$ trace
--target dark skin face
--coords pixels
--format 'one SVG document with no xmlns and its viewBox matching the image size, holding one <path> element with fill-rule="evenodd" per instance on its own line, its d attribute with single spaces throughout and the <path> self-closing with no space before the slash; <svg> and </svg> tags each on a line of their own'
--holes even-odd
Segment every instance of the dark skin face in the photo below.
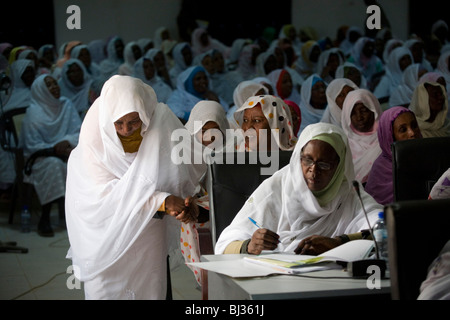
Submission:
<svg viewBox="0 0 450 320">
<path fill-rule="evenodd" d="M 337 96 L 335 100 L 336 103 L 338 107 L 342 110 L 343 104 L 345 99 L 349 92 L 354 90 L 355 89 L 347 85 L 345 85 L 342 89 L 341 91 Z"/>
<path fill-rule="evenodd" d="M 274 55 L 270 55 L 267 59 L 265 63 L 264 64 L 264 69 L 266 73 L 267 74 L 268 74 L 272 71 L 277 69 L 278 68 L 277 63 L 277 61 Z"/>
<path fill-rule="evenodd" d="M 258 148 L 259 150 L 260 134 L 263 132 L 259 130 L 266 129 L 268 148 L 270 151 L 271 135 L 270 126 L 268 121 L 263 112 L 259 104 L 258 103 L 255 107 L 251 108 L 245 109 L 244 114 L 242 128 L 244 132 L 250 129 L 254 129 L 256 132 L 258 144 Z M 250 143 L 246 142 L 247 146 Z"/>
<path fill-rule="evenodd" d="M 123 41 L 119 39 L 115 41 L 115 47 L 117 56 L 119 59 L 123 59 L 124 45 Z"/>
<path fill-rule="evenodd" d="M 313 86 L 311 90 L 311 95 L 310 102 L 313 107 L 317 109 L 324 109 L 327 105 L 326 90 L 326 86 L 324 82 L 320 81 L 317 81 Z"/>
<path fill-rule="evenodd" d="M 373 42 L 369 41 L 365 43 L 363 47 L 362 52 L 365 56 L 369 58 L 374 54 L 375 50 L 375 44 Z"/>
<path fill-rule="evenodd" d="M 351 113 L 351 123 L 356 130 L 362 132 L 367 132 L 371 131 L 372 128 L 375 120 L 375 114 L 362 103 L 358 101 L 354 106 Z"/>
<path fill-rule="evenodd" d="M 314 161 L 313 166 L 305 166 L 301 160 L 301 165 L 304 179 L 311 191 L 316 191 L 323 190 L 330 182 L 337 168 L 339 162 L 339 158 L 336 152 L 332 146 L 325 142 L 317 140 L 311 140 L 303 147 L 302 156 Z M 251 254 L 259 254 L 264 250 L 274 250 L 277 246 L 279 242 L 279 235 L 272 231 L 264 228 L 260 228 L 255 231 L 248 246 L 248 252 Z M 331 169 L 327 170 L 320 169 L 318 164 L 323 162 L 329 164 Z M 302 248 L 298 247 L 295 251 L 297 254 L 301 252 L 303 247 Z"/>
<path fill-rule="evenodd" d="M 429 122 L 433 122 L 435 119 L 438 113 L 443 110 L 445 101 L 445 96 L 440 86 L 436 86 L 429 84 L 425 84 L 425 87 L 428 93 L 429 100 L 430 116 L 430 118 L 426 121 Z"/>
<path fill-rule="evenodd" d="M 301 166 L 304 179 L 308 187 L 312 191 L 321 191 L 327 187 L 335 173 L 339 163 L 339 157 L 333 147 L 329 144 L 323 141 L 317 140 L 310 140 L 303 148 L 301 155 L 302 158 L 314 161 L 314 165 L 308 166 L 307 161 L 301 160 Z M 321 168 L 321 162 L 329 165 L 330 169 L 326 170 Z"/>
<path fill-rule="evenodd" d="M 206 72 L 200 71 L 194 76 L 193 81 L 193 86 L 196 91 L 200 93 L 204 93 L 208 91 L 208 79 L 205 73 Z"/>
<path fill-rule="evenodd" d="M 212 75 L 213 74 L 216 72 L 215 66 L 212 59 L 210 55 L 208 55 L 204 57 L 202 61 L 202 66 L 205 68 L 208 73 Z"/>
<path fill-rule="evenodd" d="M 116 131 L 120 136 L 125 137 L 131 136 L 136 130 L 140 129 L 142 125 L 142 121 L 139 116 L 139 112 L 132 112 L 128 114 L 127 114 L 116 121 L 115 120 L 114 124 Z"/>
<path fill-rule="evenodd" d="M 190 66 L 192 63 L 193 58 L 192 51 L 189 47 L 185 46 L 181 51 L 184 58 L 184 59 L 186 66 Z"/>
<path fill-rule="evenodd" d="M 289 97 L 291 95 L 293 88 L 292 78 L 288 72 L 285 72 L 281 80 L 281 93 L 280 91 L 281 96 L 285 97 Z"/>
<path fill-rule="evenodd" d="M 219 126 L 216 122 L 212 121 L 209 121 L 203 125 L 202 130 L 198 132 L 198 137 L 204 146 L 208 146 L 214 142 L 219 132 L 215 130 L 217 130 L 221 131 Z M 223 145 L 223 140 L 222 143 Z"/>
<path fill-rule="evenodd" d="M 350 79 L 352 81 L 358 86 L 360 86 L 361 82 L 361 75 L 360 71 L 356 68 L 352 67 L 345 67 L 346 69 L 345 74 L 346 78 Z"/>
<path fill-rule="evenodd" d="M 132 45 L 132 49 L 133 55 L 135 59 L 136 60 L 137 60 L 142 56 L 142 52 L 139 46 L 138 45 L 134 45 L 133 47 Z"/>
<path fill-rule="evenodd" d="M 33 67 L 29 66 L 28 66 L 23 73 L 21 77 L 22 81 L 24 82 L 27 87 L 31 87 L 32 84 L 35 78 L 35 71 Z"/>
<path fill-rule="evenodd" d="M 69 80 L 74 86 L 78 87 L 82 85 L 84 81 L 84 77 L 83 70 L 75 63 L 74 63 L 68 68 L 67 73 L 67 75 Z"/>
<path fill-rule="evenodd" d="M 86 49 L 86 48 L 82 48 L 84 49 L 81 49 L 79 54 L 78 59 L 83 62 L 84 65 L 88 68 L 91 64 L 91 56 L 89 50 Z"/>
<path fill-rule="evenodd" d="M 143 63 L 143 68 L 146 79 L 148 80 L 152 79 L 155 75 L 155 69 L 153 64 L 151 60 L 147 59 L 145 59 Z"/>
<path fill-rule="evenodd" d="M 410 64 L 411 66 L 412 60 L 410 55 L 403 55 L 399 61 L 399 65 L 401 70 L 404 71 Z"/>
<path fill-rule="evenodd" d="M 53 78 L 49 76 L 44 79 L 44 80 L 47 87 L 52 95 L 57 99 L 61 98 L 60 97 L 60 88 L 57 81 Z"/>
<path fill-rule="evenodd" d="M 400 141 L 412 139 L 417 139 L 421 137 L 420 129 L 417 122 L 416 118 L 414 114 L 410 112 L 403 112 L 394 120 L 393 127 L 394 141 Z"/>
</svg>

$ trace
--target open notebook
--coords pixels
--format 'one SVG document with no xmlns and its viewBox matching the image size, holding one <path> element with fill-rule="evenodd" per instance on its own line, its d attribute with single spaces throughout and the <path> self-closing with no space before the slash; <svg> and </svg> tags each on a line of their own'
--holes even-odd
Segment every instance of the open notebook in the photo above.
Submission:
<svg viewBox="0 0 450 320">
<path fill-rule="evenodd" d="M 283 273 L 299 273 L 325 269 L 339 268 L 341 261 L 345 263 L 368 258 L 374 247 L 373 241 L 360 239 L 348 242 L 317 256 L 300 255 L 279 253 L 267 254 L 263 254 L 256 256 L 247 256 L 243 258 L 247 262 L 254 263 L 271 268 Z"/>
<path fill-rule="evenodd" d="M 251 277 L 259 277 L 274 274 L 293 274 L 323 270 L 342 268 L 342 266 L 335 261 L 342 261 L 346 262 L 364 259 L 368 257 L 374 245 L 372 241 L 368 240 L 355 240 L 349 242 L 318 256 L 297 255 L 293 253 L 279 253 L 265 252 L 258 256 L 244 255 L 239 254 L 235 255 L 220 255 L 226 259 L 222 259 L 204 262 L 188 263 L 187 264 L 203 269 L 226 275 L 234 278 Z"/>
</svg>

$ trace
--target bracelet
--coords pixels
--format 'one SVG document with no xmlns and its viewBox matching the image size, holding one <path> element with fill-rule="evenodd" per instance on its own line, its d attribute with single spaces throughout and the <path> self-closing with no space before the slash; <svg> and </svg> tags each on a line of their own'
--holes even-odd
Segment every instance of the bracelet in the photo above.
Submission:
<svg viewBox="0 0 450 320">
<path fill-rule="evenodd" d="M 350 241 L 350 237 L 349 239 L 348 235 L 344 234 L 337 237 L 341 240 L 342 244 L 343 244 Z"/>
</svg>

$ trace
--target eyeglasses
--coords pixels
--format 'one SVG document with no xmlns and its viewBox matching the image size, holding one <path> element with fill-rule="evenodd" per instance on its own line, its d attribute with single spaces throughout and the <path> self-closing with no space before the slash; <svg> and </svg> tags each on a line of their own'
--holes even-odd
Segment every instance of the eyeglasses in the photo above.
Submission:
<svg viewBox="0 0 450 320">
<path fill-rule="evenodd" d="M 312 160 L 311 158 L 301 157 L 301 162 L 304 166 L 308 167 L 312 167 L 313 165 L 317 165 L 319 169 L 326 171 L 330 170 L 332 168 L 332 164 L 325 162 L 317 162 Z"/>
</svg>

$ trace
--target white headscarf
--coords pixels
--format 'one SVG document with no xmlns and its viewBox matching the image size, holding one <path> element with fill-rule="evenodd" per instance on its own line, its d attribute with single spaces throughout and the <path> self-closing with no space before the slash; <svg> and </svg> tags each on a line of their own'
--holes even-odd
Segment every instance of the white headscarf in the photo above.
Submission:
<svg viewBox="0 0 450 320">
<path fill-rule="evenodd" d="M 202 142 L 197 139 L 197 134 L 207 122 L 212 121 L 218 124 L 223 137 L 224 145 L 223 147 L 215 146 L 215 151 L 221 151 L 225 145 L 226 132 L 230 127 L 229 123 L 226 117 L 226 114 L 223 108 L 217 101 L 204 100 L 197 103 L 191 111 L 189 119 L 185 125 L 186 129 L 191 133 L 200 144 Z"/>
<path fill-rule="evenodd" d="M 250 96 L 241 107 L 237 109 L 234 115 L 235 120 L 240 127 L 242 127 L 245 110 L 252 108 L 260 104 L 264 115 L 268 122 L 271 130 L 276 130 L 279 136 L 277 141 L 278 145 L 281 150 L 293 150 L 297 139 L 293 131 L 293 126 L 291 112 L 289 107 L 281 98 L 270 95 L 263 95 L 259 96 Z"/>
<path fill-rule="evenodd" d="M 61 95 L 66 97 L 70 99 L 77 110 L 80 114 L 85 112 L 90 106 L 89 98 L 91 87 L 93 80 L 89 76 L 87 71 L 84 65 L 80 60 L 76 59 L 70 59 L 66 61 L 62 69 L 61 78 L 57 81 L 61 89 Z M 83 75 L 83 83 L 79 86 L 75 86 L 69 79 L 67 73 L 71 65 L 76 64 L 82 69 Z"/>
<path fill-rule="evenodd" d="M 157 219 L 152 218 L 169 193 L 183 198 L 194 195 L 198 190 L 198 184 L 205 165 L 175 164 L 171 156 L 172 148 L 185 142 L 177 143 L 170 140 L 173 130 L 186 130 L 165 104 L 157 103 L 155 91 L 138 79 L 126 76 L 114 76 L 105 83 L 101 94 L 87 113 L 81 130 L 79 144 L 72 152 L 68 162 L 68 169 L 66 199 L 66 219 L 71 248 L 69 252 L 72 256 L 73 264 L 79 266 L 81 274 L 76 276 L 83 281 L 91 279 L 115 263 L 132 247 L 134 242 L 152 227 Z M 132 112 L 138 112 L 142 123 L 141 133 L 143 140 L 137 153 L 125 153 L 114 126 L 114 121 Z M 133 276 L 133 270 L 123 270 L 124 276 Z M 176 219 L 169 217 L 162 220 L 167 224 Z M 167 250 L 167 248 L 153 247 L 153 251 Z M 171 236 L 179 243 L 179 233 Z M 155 261 L 156 264 L 164 265 L 162 261 Z M 173 230 L 180 231 L 180 224 Z"/>
<path fill-rule="evenodd" d="M 356 90 L 358 87 L 354 82 L 349 79 L 345 78 L 337 78 L 332 80 L 327 87 L 326 92 L 327 100 L 328 104 L 326 109 L 322 117 L 321 122 L 325 122 L 333 124 L 341 127 L 341 117 L 342 111 L 340 107 L 336 103 L 336 99 L 337 97 L 345 86 L 349 86 Z"/>
<path fill-rule="evenodd" d="M 178 76 L 182 71 L 186 70 L 189 66 L 187 66 L 182 52 L 186 47 L 190 49 L 192 52 L 192 50 L 189 43 L 187 42 L 182 42 L 177 44 L 176 44 L 172 52 L 173 59 L 174 61 L 174 65 L 169 71 L 172 83 L 173 86 L 176 87 L 176 80 Z"/>
<path fill-rule="evenodd" d="M 317 109 L 313 107 L 310 103 L 311 97 L 311 92 L 314 82 L 317 78 L 323 81 L 318 74 L 313 74 L 308 77 L 302 85 L 300 95 L 301 93 L 300 110 L 301 108 L 302 121 L 299 132 L 301 132 L 307 125 L 315 123 L 320 122 L 326 109 Z"/>
<path fill-rule="evenodd" d="M 354 178 L 353 165 L 345 134 L 339 127 L 325 123 L 318 123 L 307 126 L 301 134 L 292 156 L 289 164 L 264 181 L 253 193 L 228 227 L 221 233 L 215 248 L 215 254 L 222 254 L 230 242 L 250 239 L 255 230 L 254 225 L 249 221 L 248 216 L 252 218 L 264 227 L 280 235 L 280 243 L 276 250 L 287 252 L 294 251 L 300 241 L 306 237 L 316 234 L 330 237 L 348 233 L 357 232 L 368 227 L 358 199 L 351 185 Z M 300 155 L 303 148 L 309 141 L 322 134 L 334 134 L 339 136 L 345 146 L 343 162 L 344 177 L 335 197 L 322 207 L 315 196 L 309 189 L 304 179 L 300 161 Z M 374 201 L 364 190 L 360 190 L 371 223 L 375 222 L 378 213 L 383 207 Z"/>
<path fill-rule="evenodd" d="M 426 82 L 418 84 L 414 91 L 409 108 L 416 116 L 419 127 L 424 138 L 429 137 L 450 136 L 450 122 L 447 118 L 448 108 L 448 102 L 447 93 L 444 87 L 440 84 L 436 82 Z M 425 84 L 429 84 L 435 86 L 439 86 L 443 91 L 445 99 L 443 110 L 440 111 L 433 122 L 426 121 L 430 118 L 429 96 Z"/>
<path fill-rule="evenodd" d="M 441 54 L 438 60 L 436 71 L 442 73 L 446 82 L 447 91 L 450 87 L 450 76 L 449 63 L 450 51 L 446 51 Z"/>
<path fill-rule="evenodd" d="M 133 69 L 133 76 L 141 80 L 145 83 L 149 85 L 154 89 L 157 96 L 158 102 L 166 103 L 173 91 L 171 87 L 162 80 L 162 78 L 157 75 L 157 71 L 155 67 L 154 68 L 154 74 L 153 78 L 149 79 L 146 77 L 143 66 L 144 62 L 146 59 L 152 62 L 153 66 L 154 66 L 154 62 L 149 58 L 141 57 L 135 62 Z"/>
<path fill-rule="evenodd" d="M 55 98 L 49 90 L 45 82 L 45 78 L 52 77 L 48 75 L 40 75 L 33 83 L 31 90 L 31 100 L 30 105 L 24 118 L 22 124 L 20 144 L 24 151 L 24 156 L 28 157 L 37 150 L 51 148 L 57 143 L 66 140 L 73 146 L 77 146 L 81 124 L 81 120 L 76 110 L 68 98 L 61 96 L 59 99 Z"/>
<path fill-rule="evenodd" d="M 136 61 L 135 55 L 133 49 L 134 46 L 140 47 L 136 41 L 131 41 L 126 44 L 124 50 L 123 57 L 124 55 L 124 62 L 119 68 L 119 74 L 122 75 L 132 75 L 133 71 L 133 68 Z"/>
<path fill-rule="evenodd" d="M 409 54 L 412 64 L 414 60 L 410 50 L 403 46 L 396 48 L 392 50 L 388 57 L 386 64 L 386 74 L 390 79 L 390 86 L 395 87 L 402 83 L 403 76 L 403 72 L 400 68 L 400 64 L 399 63 L 402 57 Z"/>
<path fill-rule="evenodd" d="M 191 66 L 185 70 L 178 76 L 177 81 L 177 87 L 172 93 L 167 102 L 170 108 L 175 114 L 179 118 L 188 120 L 189 114 L 194 106 L 198 102 L 202 99 L 192 94 L 186 90 L 186 81 L 195 73 L 202 71 L 206 74 L 206 70 L 202 67 L 198 66 Z M 210 87 L 210 80 L 209 85 Z"/>
<path fill-rule="evenodd" d="M 392 90 L 389 100 L 389 107 L 396 106 L 405 105 L 409 105 L 414 91 L 418 83 L 419 79 L 419 72 L 421 65 L 417 63 L 413 63 L 404 70 L 403 75 L 403 79 L 402 83 Z"/>
<path fill-rule="evenodd" d="M 29 106 L 31 94 L 30 87 L 27 87 L 21 78 L 27 67 L 32 67 L 34 70 L 34 62 L 30 60 L 26 59 L 20 59 L 22 60 L 17 60 L 11 64 L 10 68 L 11 76 L 11 85 L 8 100 L 4 102 L 3 111 L 8 111 L 16 108 L 25 107 Z"/>
<path fill-rule="evenodd" d="M 382 112 L 378 99 L 369 91 L 365 89 L 358 89 L 348 93 L 343 106 L 341 118 L 341 122 L 343 130 L 347 136 L 353 159 L 354 167 L 357 180 L 363 183 L 365 182 L 375 160 L 381 153 L 381 149 L 379 145 L 377 132 L 378 122 Z M 366 133 L 357 132 L 353 127 L 351 123 L 351 113 L 356 103 L 362 102 L 368 109 L 374 113 L 374 124 L 371 131 Z"/>
</svg>

